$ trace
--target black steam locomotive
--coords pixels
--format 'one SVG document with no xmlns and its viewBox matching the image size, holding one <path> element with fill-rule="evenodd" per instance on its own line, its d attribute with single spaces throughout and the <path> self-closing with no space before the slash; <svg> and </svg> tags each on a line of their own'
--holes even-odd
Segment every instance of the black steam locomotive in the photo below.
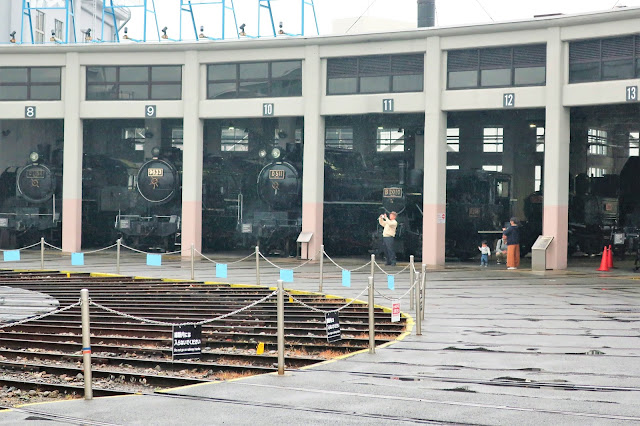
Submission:
<svg viewBox="0 0 640 426">
<path fill-rule="evenodd" d="M 54 244 L 59 244 L 61 240 L 62 174 L 62 150 L 57 150 L 51 156 L 51 161 L 43 160 L 37 152 L 30 153 L 30 162 L 22 168 L 8 168 L 0 176 L 0 247 L 10 248 L 34 243 L 41 237 Z M 113 234 L 106 225 L 112 221 L 122 202 L 123 196 L 127 194 L 127 186 L 130 180 L 127 165 L 118 160 L 99 155 L 85 154 L 83 158 L 82 209 L 83 239 L 86 245 L 102 245 L 113 240 Z"/>
<path fill-rule="evenodd" d="M 139 167 L 136 178 L 137 197 L 132 198 L 132 203 L 125 209 L 125 213 L 119 212 L 116 217 L 115 228 L 122 236 L 125 244 L 138 248 L 149 248 L 158 246 L 166 251 L 172 251 L 180 241 L 181 221 L 181 185 L 180 173 L 175 164 L 179 163 L 177 154 L 174 159 L 169 155 L 159 159 L 160 152 L 159 148 L 154 148 L 152 159 L 145 162 Z"/>
<path fill-rule="evenodd" d="M 509 174 L 479 170 L 447 170 L 446 234 L 445 245 L 445 253 L 448 258 L 467 259 L 478 254 L 477 247 L 481 239 L 494 240 L 500 237 L 503 224 L 510 218 L 510 192 L 511 178 Z M 411 171 L 407 184 L 403 184 L 402 178 L 399 184 L 384 188 L 382 196 L 385 212 L 396 211 L 399 215 L 399 226 L 396 241 L 399 249 L 421 257 L 423 215 L 422 210 L 422 174 L 418 171 Z"/>
<path fill-rule="evenodd" d="M 45 164 L 41 161 L 38 153 L 34 152 L 30 154 L 28 165 L 17 169 L 9 168 L 0 175 L 0 184 L 3 189 L 0 211 L 0 247 L 15 247 L 22 244 L 33 243 L 43 236 L 50 241 L 59 241 L 60 237 L 61 217 L 61 169 Z"/>
</svg>

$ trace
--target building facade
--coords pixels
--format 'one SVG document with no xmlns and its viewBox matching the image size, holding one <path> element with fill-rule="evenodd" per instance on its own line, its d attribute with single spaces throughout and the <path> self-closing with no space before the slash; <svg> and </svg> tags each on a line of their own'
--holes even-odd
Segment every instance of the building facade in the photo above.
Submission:
<svg viewBox="0 0 640 426">
<path fill-rule="evenodd" d="M 27 45 L 0 46 L 0 153 L 0 164 L 4 169 L 25 156 L 45 135 L 58 132 L 64 149 L 62 241 L 64 252 L 80 252 L 82 231 L 82 153 L 99 146 L 101 136 L 87 131 L 87 124 L 99 120 L 139 120 L 151 129 L 159 119 L 181 121 L 183 130 L 182 235 L 183 256 L 189 255 L 192 243 L 199 251 L 202 246 L 203 157 L 208 140 L 207 123 L 275 117 L 294 134 L 299 122 L 304 139 L 304 171 L 302 187 L 302 231 L 312 234 L 308 253 L 316 253 L 323 243 L 323 220 L 325 199 L 324 164 L 328 128 L 335 129 L 340 118 L 360 116 L 380 121 L 379 129 L 396 125 L 395 117 L 408 117 L 401 126 L 414 128 L 415 143 L 412 154 L 415 167 L 423 171 L 423 222 L 422 259 L 428 266 L 445 264 L 447 168 L 483 168 L 513 174 L 512 187 L 522 186 L 522 195 L 544 185 L 543 234 L 554 237 L 546 258 L 550 269 L 566 269 L 569 220 L 569 176 L 573 172 L 612 170 L 617 157 L 630 155 L 636 145 L 630 144 L 613 156 L 597 152 L 611 148 L 606 141 L 598 149 L 598 138 L 606 131 L 625 143 L 637 132 L 637 90 L 640 73 L 640 8 L 581 15 L 549 17 L 526 21 L 451 28 L 432 28 L 362 35 L 180 43 L 108 43 L 49 46 Z M 570 131 L 573 120 L 597 121 L 600 109 L 614 106 L 628 119 L 622 124 L 586 125 L 583 137 L 574 137 Z M 300 67 L 301 77 L 283 85 L 287 73 L 276 70 L 283 67 Z M 523 199 L 512 198 L 514 211 L 524 211 Z M 11 75 L 11 69 L 32 76 L 26 80 Z M 358 145 L 358 136 L 353 135 L 353 146 Z"/>
</svg>

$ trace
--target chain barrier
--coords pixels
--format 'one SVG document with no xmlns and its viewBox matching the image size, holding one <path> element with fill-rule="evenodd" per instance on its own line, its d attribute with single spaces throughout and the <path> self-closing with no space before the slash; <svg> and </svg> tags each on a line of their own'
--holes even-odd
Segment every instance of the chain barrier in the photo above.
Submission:
<svg viewBox="0 0 640 426">
<path fill-rule="evenodd" d="M 390 273 L 386 271 L 379 265 L 377 261 L 376 260 L 375 264 L 378 269 L 385 274 L 391 276 L 395 276 L 399 275 L 409 268 L 410 265 L 408 264 L 401 270 L 393 274 Z"/>
<path fill-rule="evenodd" d="M 20 248 L 14 249 L 0 249 L 0 252 L 15 251 L 20 251 L 32 248 L 41 244 L 41 242 L 38 242 L 31 245 Z"/>
<path fill-rule="evenodd" d="M 232 262 L 222 262 L 214 260 L 208 257 L 196 249 L 194 249 L 195 254 L 196 253 L 206 260 L 217 265 L 218 264 L 224 264 L 231 265 L 239 263 L 253 257 L 255 254 L 255 252 L 248 255 L 243 258 L 240 259 Z"/>
<path fill-rule="evenodd" d="M 284 293 L 286 295 L 292 300 L 301 305 L 315 312 L 326 314 L 326 313 L 339 312 L 357 301 L 357 299 L 365 293 L 369 288 L 367 285 L 362 291 L 349 302 L 339 308 L 332 310 L 325 311 L 309 305 L 306 303 L 298 299 L 290 293 L 285 290 Z"/>
<path fill-rule="evenodd" d="M 56 250 L 61 251 L 62 251 L 62 248 L 60 248 L 48 243 L 49 242 L 44 241 L 44 245 Z M 37 243 L 38 245 L 41 243 Z"/>
<path fill-rule="evenodd" d="M 274 267 L 281 270 L 285 269 L 294 270 L 295 270 L 305 265 L 314 260 L 317 255 L 320 254 L 320 250 L 314 254 L 313 258 L 307 260 L 301 264 L 295 267 L 291 268 L 287 268 L 281 267 L 277 265 L 264 256 L 261 252 L 258 252 L 260 256 L 261 257 L 268 263 Z"/>
<path fill-rule="evenodd" d="M 149 324 L 165 326 L 173 326 L 196 325 L 204 325 L 216 321 L 224 319 L 230 316 L 235 315 L 266 301 L 277 294 L 277 289 L 268 295 L 244 307 L 232 312 L 209 319 L 196 322 L 174 323 L 153 320 L 136 316 L 121 312 L 97 303 L 90 300 L 90 304 L 113 314 L 130 319 Z"/>
<path fill-rule="evenodd" d="M 394 297 L 391 298 L 382 293 L 376 289 L 373 290 L 377 293 L 377 294 L 385 299 L 390 301 L 399 300 L 403 298 L 409 294 L 416 286 L 418 284 L 419 284 L 418 280 L 414 279 L 414 283 L 413 284 L 406 292 L 401 295 Z"/>
<path fill-rule="evenodd" d="M 84 254 L 92 254 L 107 250 L 117 246 L 117 244 L 113 244 L 109 246 L 99 249 L 89 251 L 81 252 Z"/>
<path fill-rule="evenodd" d="M 335 265 L 335 266 L 344 271 L 355 272 L 364 268 L 370 265 L 372 261 L 370 261 L 363 265 L 359 267 L 352 269 L 348 269 L 344 268 L 335 262 L 326 252 L 327 251 L 323 251 L 324 256 L 326 256 L 329 261 Z"/>
<path fill-rule="evenodd" d="M 158 253 L 152 253 L 140 250 L 133 248 L 121 243 L 120 246 L 134 252 L 146 255 L 152 254 L 171 255 L 181 253 L 181 250 L 173 251 L 174 252 Z M 112 246 L 112 247 L 117 245 L 117 244 Z"/>
<path fill-rule="evenodd" d="M 15 322 L 3 324 L 0 325 L 0 329 L 7 327 L 10 327 L 23 324 L 29 322 L 34 321 L 53 315 L 66 311 L 80 305 L 82 303 L 79 301 L 75 303 L 66 307 L 62 308 L 43 314 L 39 315 L 35 317 L 26 318 L 26 319 Z"/>
</svg>

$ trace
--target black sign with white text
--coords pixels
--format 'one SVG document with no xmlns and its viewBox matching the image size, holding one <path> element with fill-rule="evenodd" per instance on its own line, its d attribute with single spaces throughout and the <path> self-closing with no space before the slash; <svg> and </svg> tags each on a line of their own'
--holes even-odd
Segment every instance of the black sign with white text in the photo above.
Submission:
<svg viewBox="0 0 640 426">
<path fill-rule="evenodd" d="M 329 343 L 335 342 L 341 340 L 341 331 L 339 321 L 339 316 L 338 312 L 325 312 L 325 317 L 327 333 L 327 339 Z"/>
<path fill-rule="evenodd" d="M 200 325 L 182 325 L 178 326 L 173 326 L 172 351 L 172 355 L 173 359 L 200 358 L 201 352 L 202 341 L 201 337 L 202 333 L 202 329 Z"/>
</svg>

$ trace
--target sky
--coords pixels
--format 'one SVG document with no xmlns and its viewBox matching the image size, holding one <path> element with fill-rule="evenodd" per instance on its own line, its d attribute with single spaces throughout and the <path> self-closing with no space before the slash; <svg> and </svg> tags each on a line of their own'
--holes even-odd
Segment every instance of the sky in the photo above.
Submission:
<svg viewBox="0 0 640 426">
<path fill-rule="evenodd" d="M 556 13 L 571 14 L 607 10 L 620 6 L 640 7 L 640 0 L 441 0 L 436 0 L 436 26 L 451 26 L 528 19 L 536 15 Z M 357 19 L 362 15 L 377 18 L 385 18 L 404 21 L 414 24 L 417 20 L 417 0 L 314 0 L 320 34 L 331 34 L 334 19 Z M 192 4 L 202 3 L 193 7 L 198 32 L 201 25 L 205 26 L 205 35 L 216 38 L 221 38 L 221 4 L 205 4 L 215 2 L 220 3 L 220 0 L 191 0 Z M 297 34 L 301 33 L 301 5 L 304 0 L 272 0 L 271 3 L 276 27 L 281 20 L 284 24 L 284 28 L 288 33 Z M 171 38 L 178 39 L 180 23 L 180 0 L 155 0 L 159 28 L 168 27 L 167 35 Z M 259 0 L 233 0 L 238 24 L 246 23 L 246 32 L 250 35 L 257 35 Z M 141 36 L 143 8 L 132 8 L 133 17 L 128 26 L 130 35 Z M 182 13 L 183 30 L 182 39 L 195 38 L 189 14 Z M 308 5 L 305 9 L 305 34 L 316 35 L 311 9 Z M 262 7 L 261 36 L 267 35 L 271 25 L 267 19 L 266 9 Z M 229 11 L 226 22 L 226 37 L 235 36 L 233 17 Z M 155 32 L 155 23 L 148 14 L 148 39 L 157 39 Z M 129 5 L 142 0 L 118 0 Z M 232 0 L 226 0 L 228 6 Z"/>
</svg>

